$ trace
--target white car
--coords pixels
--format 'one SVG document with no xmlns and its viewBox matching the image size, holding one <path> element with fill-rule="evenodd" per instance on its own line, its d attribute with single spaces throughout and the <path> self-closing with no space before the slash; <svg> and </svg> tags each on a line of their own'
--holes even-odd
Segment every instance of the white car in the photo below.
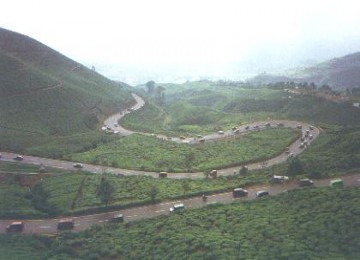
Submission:
<svg viewBox="0 0 360 260">
<path fill-rule="evenodd" d="M 170 208 L 169 211 L 172 212 L 178 211 L 184 209 L 185 207 L 183 203 L 178 203 L 180 204 L 174 204 L 173 207 Z"/>
</svg>

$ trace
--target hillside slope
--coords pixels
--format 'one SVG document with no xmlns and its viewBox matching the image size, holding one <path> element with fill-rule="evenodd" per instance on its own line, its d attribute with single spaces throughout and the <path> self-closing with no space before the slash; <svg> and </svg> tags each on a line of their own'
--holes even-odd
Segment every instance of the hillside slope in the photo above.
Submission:
<svg viewBox="0 0 360 260">
<path fill-rule="evenodd" d="M 95 129 L 104 117 L 118 110 L 133 101 L 127 86 L 122 83 L 116 83 L 85 67 L 37 41 L 29 37 L 0 28 L 0 144 L 5 148 L 14 142 L 13 138 L 20 139 L 26 135 L 37 136 L 63 136 L 91 131 Z"/>
<path fill-rule="evenodd" d="M 360 52 L 343 56 L 345 57 L 336 58 L 323 62 L 311 67 L 292 69 L 283 75 L 269 74 L 260 74 L 249 79 L 248 82 L 255 84 L 267 84 L 288 81 L 314 83 L 319 86 L 326 85 L 330 86 L 333 90 L 345 90 L 360 87 Z"/>
<path fill-rule="evenodd" d="M 300 72 L 299 77 L 308 82 L 313 82 L 319 85 L 326 84 L 330 86 L 334 89 L 340 90 L 351 89 L 355 87 L 360 87 L 360 52 L 352 54 L 346 56 L 334 59 L 321 63 L 316 66 L 307 68 Z"/>
</svg>

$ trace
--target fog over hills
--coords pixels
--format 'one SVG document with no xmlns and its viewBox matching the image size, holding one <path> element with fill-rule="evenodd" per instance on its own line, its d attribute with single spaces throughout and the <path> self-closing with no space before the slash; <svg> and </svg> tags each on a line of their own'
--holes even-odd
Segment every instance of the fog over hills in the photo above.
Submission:
<svg viewBox="0 0 360 260">
<path fill-rule="evenodd" d="M 314 83 L 318 85 L 328 85 L 336 90 L 342 90 L 351 89 L 356 87 L 360 87 L 360 52 L 356 52 L 345 56 L 331 59 L 313 66 L 303 67 L 285 71 L 281 73 L 277 73 L 271 74 L 263 73 L 249 79 L 250 82 L 261 84 L 262 83 L 273 83 L 283 81 L 289 81 Z"/>
</svg>

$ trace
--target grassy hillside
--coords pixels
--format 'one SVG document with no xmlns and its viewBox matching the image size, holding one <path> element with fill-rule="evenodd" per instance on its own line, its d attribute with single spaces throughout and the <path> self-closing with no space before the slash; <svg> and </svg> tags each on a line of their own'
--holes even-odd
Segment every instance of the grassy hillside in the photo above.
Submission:
<svg viewBox="0 0 360 260">
<path fill-rule="evenodd" d="M 110 81 L 97 73 L 66 57 L 44 45 L 26 36 L 5 30 L 0 28 L 0 139 L 1 149 L 23 151 L 49 137 L 68 136 L 74 134 L 85 133 L 95 130 L 105 116 L 115 112 L 132 100 L 126 85 Z"/>
<path fill-rule="evenodd" d="M 24 254 L 24 249 L 29 250 L 27 259 L 36 259 L 40 255 L 47 259 L 267 259 L 359 259 L 360 255 L 360 222 L 359 216 L 360 188 L 329 188 L 323 188 L 296 190 L 278 196 L 249 201 L 235 202 L 230 205 L 214 205 L 199 209 L 187 210 L 177 214 L 136 222 L 129 225 L 117 224 L 94 227 L 90 230 L 77 234 L 65 234 L 53 240 L 46 240 L 36 237 L 8 236 L 0 235 L 0 255 L 12 259 L 17 259 Z"/>
</svg>

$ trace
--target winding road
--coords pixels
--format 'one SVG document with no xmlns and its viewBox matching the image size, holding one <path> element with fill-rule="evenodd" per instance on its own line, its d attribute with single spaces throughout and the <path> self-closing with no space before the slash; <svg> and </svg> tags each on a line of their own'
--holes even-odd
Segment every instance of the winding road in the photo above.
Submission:
<svg viewBox="0 0 360 260">
<path fill-rule="evenodd" d="M 250 131 L 259 131 L 266 128 L 277 127 L 302 128 L 304 133 L 308 129 L 307 145 L 301 147 L 302 140 L 298 139 L 289 146 L 289 152 L 285 151 L 277 156 L 266 161 L 247 165 L 248 169 L 258 169 L 266 167 L 286 161 L 289 157 L 289 153 L 295 156 L 299 154 L 318 137 L 320 131 L 318 128 L 302 122 L 283 120 L 272 120 L 270 121 L 257 122 L 248 125 L 239 127 L 237 131 L 231 130 L 221 134 L 217 133 L 203 137 L 206 141 L 222 138 L 229 138 L 246 133 Z M 180 201 L 169 201 L 151 205 L 131 208 L 123 210 L 89 215 L 83 216 L 73 217 L 75 224 L 73 231 L 81 231 L 86 229 L 95 224 L 102 224 L 107 223 L 111 220 L 113 216 L 120 213 L 124 215 L 124 221 L 129 222 L 145 218 L 149 218 L 165 214 L 169 214 L 169 208 L 175 203 L 181 202 Z M 260 190 L 267 190 L 271 196 L 299 187 L 298 183 L 294 180 L 283 184 L 265 185 L 248 188 L 249 195 L 244 198 L 233 198 L 232 193 L 230 192 L 221 193 L 209 196 L 205 203 L 200 196 L 182 200 L 186 208 L 196 208 L 215 203 L 220 203 L 227 204 L 237 200 L 248 200 L 256 198 L 256 192 Z M 158 172 L 145 172 L 88 164 L 83 164 L 83 169 L 76 169 L 73 162 L 29 156 L 24 156 L 20 163 L 39 165 L 76 171 L 82 170 L 97 173 L 102 173 L 105 171 L 113 174 L 132 175 L 146 175 L 154 177 L 158 177 Z M 35 233 L 40 234 L 49 234 L 58 233 L 57 224 L 60 218 L 30 220 L 22 220 L 25 225 L 23 233 L 31 234 Z M 139 109 L 144 106 L 145 102 L 139 95 L 132 94 L 137 103 L 128 110 L 120 112 L 111 116 L 105 120 L 104 125 L 113 131 L 117 131 L 121 135 L 129 135 L 135 133 L 118 125 L 119 120 L 125 115 Z M 204 174 L 201 171 L 196 173 L 174 173 L 168 174 L 168 178 L 204 178 Z M 345 186 L 358 186 L 360 183 L 360 174 L 355 174 L 342 177 Z M 169 138 L 165 136 L 159 135 L 156 137 L 181 143 L 185 142 L 189 144 L 195 143 L 199 141 L 194 138 L 184 140 L 179 138 Z M 218 170 L 218 176 L 232 175 L 234 171 L 238 171 L 239 167 L 232 167 Z M 6 161 L 13 161 L 17 154 L 5 152 L 2 152 L 1 160 Z M 6 226 L 14 220 L 0 220 L 0 233 L 6 233 Z M 315 187 L 325 186 L 329 185 L 329 179 L 322 179 L 314 182 Z M 140 134 L 151 135 L 147 133 Z M 311 134 L 312 138 L 308 138 Z"/>
<path fill-rule="evenodd" d="M 252 131 L 260 131 L 264 129 L 279 127 L 298 128 L 300 125 L 304 132 L 307 129 L 313 138 L 306 137 L 307 145 L 302 148 L 300 147 L 302 142 L 300 138 L 292 143 L 289 147 L 289 152 L 294 156 L 296 156 L 304 151 L 320 134 L 320 130 L 316 127 L 306 123 L 296 121 L 284 120 L 271 120 L 269 121 L 261 121 L 238 127 L 237 134 L 232 130 L 226 131 L 222 134 L 215 133 L 203 137 L 204 140 L 209 141 L 224 138 L 230 138 L 245 134 Z M 98 165 L 88 164 L 83 164 L 83 169 L 74 168 L 74 162 L 31 156 L 24 156 L 23 160 L 18 162 L 36 165 L 40 165 L 67 170 L 76 171 L 82 170 L 94 173 L 101 173 L 105 172 L 113 174 L 128 176 L 131 175 L 142 175 L 158 177 L 159 172 L 146 172 L 134 170 L 124 169 Z M 132 94 L 136 101 L 135 105 L 128 109 L 115 114 L 105 120 L 104 125 L 112 131 L 117 131 L 119 135 L 129 135 L 136 132 L 123 128 L 118 124 L 119 120 L 128 114 L 143 107 L 145 102 L 139 95 Z M 288 159 L 289 153 L 284 152 L 268 160 L 256 163 L 246 165 L 249 170 L 260 169 L 284 162 Z M 172 173 L 168 174 L 168 178 L 180 179 L 181 178 L 189 178 L 193 179 L 204 178 L 204 172 L 197 172 L 193 173 Z M 199 141 L 194 138 L 188 138 L 184 140 L 179 138 L 171 138 L 161 135 L 155 135 L 159 138 L 180 143 L 194 144 Z M 239 166 L 222 169 L 217 169 L 217 175 L 222 176 L 233 175 L 234 171 L 239 171 Z M 2 152 L 2 156 L 1 160 L 8 161 L 12 161 L 17 154 L 6 152 Z M 136 133 L 152 136 L 155 134 L 137 132 Z"/>
</svg>

